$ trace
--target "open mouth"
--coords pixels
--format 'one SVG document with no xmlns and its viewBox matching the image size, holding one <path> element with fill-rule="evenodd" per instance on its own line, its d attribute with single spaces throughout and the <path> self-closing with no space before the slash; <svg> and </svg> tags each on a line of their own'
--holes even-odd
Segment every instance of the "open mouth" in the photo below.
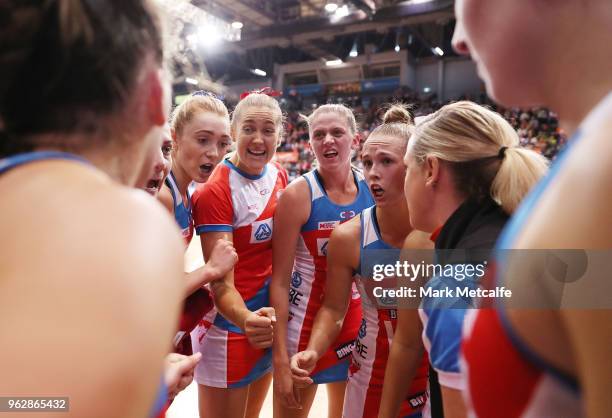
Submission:
<svg viewBox="0 0 612 418">
<path fill-rule="evenodd" d="M 259 151 L 255 151 L 248 149 L 247 148 L 247 153 L 254 156 L 258 157 L 262 157 L 265 156 L 266 152 L 265 150 Z"/>
<path fill-rule="evenodd" d="M 384 189 L 378 185 L 372 185 L 370 189 L 372 193 L 372 194 L 375 198 L 379 198 L 383 196 L 384 194 Z"/>
<path fill-rule="evenodd" d="M 327 151 L 322 155 L 326 158 L 333 158 L 337 156 L 338 154 L 338 152 L 334 150 L 330 150 L 328 151 Z"/>
<path fill-rule="evenodd" d="M 152 179 L 148 181 L 144 190 L 153 195 L 154 195 L 158 192 L 161 187 L 162 184 L 161 179 Z"/>
<path fill-rule="evenodd" d="M 200 170 L 202 174 L 209 175 L 211 174 L 214 168 L 214 165 L 210 163 L 208 163 L 200 165 Z"/>
</svg>

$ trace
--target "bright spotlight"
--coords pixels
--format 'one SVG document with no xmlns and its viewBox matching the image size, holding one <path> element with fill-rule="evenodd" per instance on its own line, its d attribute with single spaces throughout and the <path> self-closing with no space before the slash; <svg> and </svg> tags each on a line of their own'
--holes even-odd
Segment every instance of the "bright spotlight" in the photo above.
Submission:
<svg viewBox="0 0 612 418">
<path fill-rule="evenodd" d="M 242 29 L 243 27 L 243 23 L 239 21 L 235 21 L 230 25 L 235 29 Z"/>
<path fill-rule="evenodd" d="M 329 13 L 333 13 L 338 9 L 338 5 L 335 3 L 327 3 L 325 6 L 325 10 Z"/>
<path fill-rule="evenodd" d="M 326 63 L 327 66 L 337 66 L 342 64 L 344 62 L 340 59 L 336 59 L 332 60 L 327 60 Z"/>
<path fill-rule="evenodd" d="M 250 72 L 256 75 L 264 77 L 268 74 L 266 72 L 260 69 L 256 68 L 257 69 L 251 69 Z"/>
<path fill-rule="evenodd" d="M 342 7 L 337 8 L 337 9 L 334 14 L 337 19 L 340 19 L 349 15 L 349 10 L 347 5 L 343 5 Z"/>
</svg>

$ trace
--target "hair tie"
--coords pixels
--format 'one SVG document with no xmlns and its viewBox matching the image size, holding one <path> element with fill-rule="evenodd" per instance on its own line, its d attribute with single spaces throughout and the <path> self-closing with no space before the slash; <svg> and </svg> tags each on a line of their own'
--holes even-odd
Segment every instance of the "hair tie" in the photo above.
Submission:
<svg viewBox="0 0 612 418">
<path fill-rule="evenodd" d="M 509 148 L 505 146 L 502 146 L 499 150 L 498 155 L 497 157 L 502 160 L 504 159 L 506 150 Z"/>
<path fill-rule="evenodd" d="M 245 98 L 251 94 L 264 94 L 271 97 L 276 97 L 281 96 L 282 93 L 273 89 L 270 87 L 265 87 L 263 88 L 258 90 L 244 91 L 240 96 L 240 100 L 244 99 Z"/>
</svg>

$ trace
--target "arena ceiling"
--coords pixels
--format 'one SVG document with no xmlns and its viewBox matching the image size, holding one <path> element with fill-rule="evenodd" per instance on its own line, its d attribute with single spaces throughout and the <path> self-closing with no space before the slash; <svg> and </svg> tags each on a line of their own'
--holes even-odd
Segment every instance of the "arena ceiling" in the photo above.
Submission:
<svg viewBox="0 0 612 418">
<path fill-rule="evenodd" d="M 399 48 L 408 50 L 411 57 L 417 59 L 436 56 L 435 47 L 441 48 L 445 56 L 454 54 L 450 44 L 454 27 L 453 0 L 334 0 L 335 7 L 327 5 L 333 1 L 320 0 L 185 0 L 191 5 L 226 22 L 238 22 L 242 24 L 239 36 L 240 40 L 224 41 L 212 48 L 195 46 L 183 54 L 176 63 L 177 80 L 197 74 L 214 82 L 222 84 L 258 78 L 252 71 L 258 68 L 269 76 L 274 72 L 274 65 L 315 60 L 345 59 L 351 51 L 359 53 L 389 51 Z M 188 20 L 180 29 L 183 38 L 196 29 Z"/>
</svg>

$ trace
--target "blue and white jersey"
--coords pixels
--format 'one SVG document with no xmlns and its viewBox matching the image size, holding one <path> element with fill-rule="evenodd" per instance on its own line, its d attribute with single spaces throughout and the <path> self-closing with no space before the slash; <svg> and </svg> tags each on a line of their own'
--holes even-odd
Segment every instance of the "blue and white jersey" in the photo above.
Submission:
<svg viewBox="0 0 612 418">
<path fill-rule="evenodd" d="M 172 172 L 171 171 L 165 180 L 166 185 L 170 190 L 174 204 L 174 216 L 176 221 L 187 244 L 190 242 L 193 235 L 194 228 L 192 210 L 191 195 L 188 189 L 187 194 L 187 206 L 183 201 L 177 182 Z"/>
<path fill-rule="evenodd" d="M 397 288 L 397 279 L 390 277 L 375 281 L 375 266 L 386 265 L 393 265 L 400 259 L 400 249 L 391 246 L 383 241 L 376 217 L 376 205 L 361 211 L 360 263 L 355 272 L 355 280 L 361 297 L 363 317 L 352 353 L 343 411 L 344 417 L 373 417 L 378 416 L 386 367 L 392 341 L 397 324 L 396 298 L 389 298 L 378 295 L 374 289 L 378 287 L 392 289 Z M 428 363 L 427 356 L 423 355 L 420 364 L 410 385 L 401 403 L 399 417 L 420 417 L 427 400 L 427 389 Z"/>
</svg>

